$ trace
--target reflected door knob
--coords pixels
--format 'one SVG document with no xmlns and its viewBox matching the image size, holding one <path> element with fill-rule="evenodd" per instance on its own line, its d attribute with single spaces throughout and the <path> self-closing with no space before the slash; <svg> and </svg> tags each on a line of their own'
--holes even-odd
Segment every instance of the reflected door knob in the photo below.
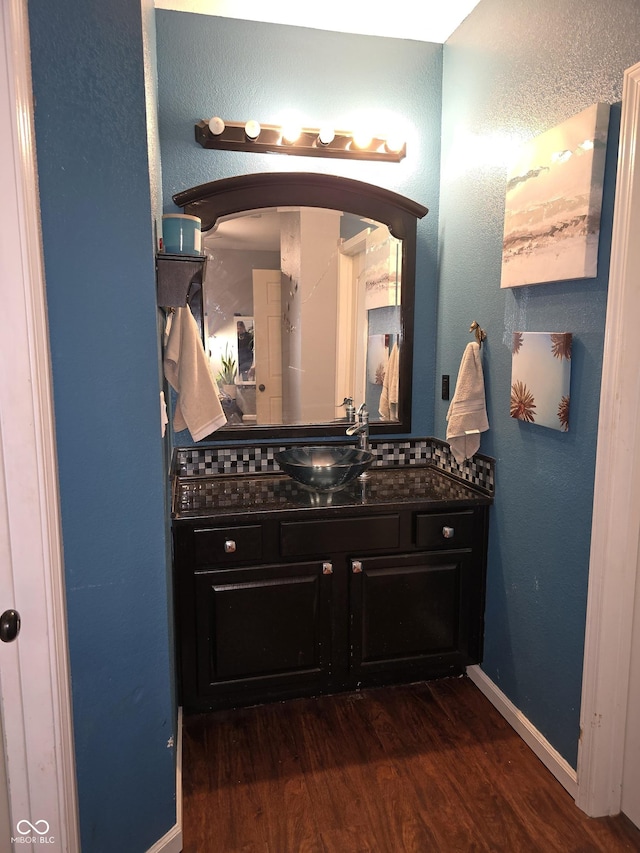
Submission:
<svg viewBox="0 0 640 853">
<path fill-rule="evenodd" d="M 7 643 L 15 640 L 19 633 L 21 621 L 19 613 L 12 609 L 3 612 L 0 618 L 0 640 Z"/>
</svg>

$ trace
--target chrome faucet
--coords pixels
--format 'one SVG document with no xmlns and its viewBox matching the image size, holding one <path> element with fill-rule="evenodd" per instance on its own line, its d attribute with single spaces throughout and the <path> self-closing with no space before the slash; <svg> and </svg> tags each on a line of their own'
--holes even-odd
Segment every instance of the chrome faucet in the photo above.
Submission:
<svg viewBox="0 0 640 853">
<path fill-rule="evenodd" d="M 359 448 L 365 451 L 369 451 L 369 415 L 364 402 L 357 411 L 358 422 L 347 428 L 346 435 L 350 436 L 357 435 Z"/>
</svg>

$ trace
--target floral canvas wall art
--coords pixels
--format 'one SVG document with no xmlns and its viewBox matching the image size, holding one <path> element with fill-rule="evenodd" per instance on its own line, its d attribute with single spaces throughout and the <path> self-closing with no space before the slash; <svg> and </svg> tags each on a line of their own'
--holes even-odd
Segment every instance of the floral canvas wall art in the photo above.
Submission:
<svg viewBox="0 0 640 853">
<path fill-rule="evenodd" d="M 508 174 L 504 226 L 501 287 L 506 288 L 546 282 L 595 277 L 597 273 L 598 248 L 606 147 L 609 119 L 609 104 L 595 104 L 582 112 L 524 144 Z"/>
<path fill-rule="evenodd" d="M 537 332 L 514 332 L 512 338 L 512 370 L 510 412 L 512 418 L 566 432 L 569 428 L 570 381 L 572 334 L 567 332 L 557 333 Z"/>
</svg>

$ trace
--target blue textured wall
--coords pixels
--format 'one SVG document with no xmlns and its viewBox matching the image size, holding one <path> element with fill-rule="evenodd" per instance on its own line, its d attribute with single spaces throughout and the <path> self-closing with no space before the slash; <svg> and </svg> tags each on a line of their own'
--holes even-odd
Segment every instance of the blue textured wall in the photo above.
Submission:
<svg viewBox="0 0 640 853">
<path fill-rule="evenodd" d="M 435 353 L 437 228 L 439 183 L 442 45 L 333 33 L 312 29 L 257 23 L 158 10 L 157 17 L 159 113 L 164 203 L 166 211 L 176 210 L 171 200 L 173 193 L 205 182 L 245 173 L 268 171 L 306 171 L 331 173 L 373 183 L 408 196 L 427 206 L 430 212 L 418 225 L 416 310 L 419 334 L 414 350 L 415 364 L 413 434 L 420 435 L 433 433 L 433 373 Z M 285 110 L 296 110 L 307 126 L 319 126 L 326 121 L 351 129 L 359 116 L 371 112 L 378 117 L 393 116 L 407 126 L 408 154 L 400 164 L 205 150 L 194 142 L 194 123 L 217 114 L 229 121 L 255 120 L 275 124 Z"/>
<path fill-rule="evenodd" d="M 506 158 L 511 143 L 529 139 L 598 101 L 617 104 L 621 99 L 623 71 L 640 58 L 640 5 L 634 0 L 483 0 L 445 46 L 443 84 L 443 160 L 440 225 L 441 239 L 437 372 L 456 375 L 469 324 L 475 318 L 489 333 L 483 356 L 491 430 L 483 437 L 481 450 L 497 458 L 496 498 L 491 524 L 484 670 L 569 762 L 576 766 L 591 516 L 619 112 L 619 106 L 612 109 L 598 278 L 500 290 L 500 278 Z M 567 434 L 510 419 L 511 331 L 529 331 L 572 331 L 573 335 L 570 430 Z M 445 436 L 446 403 L 436 402 L 436 435 Z"/>
<path fill-rule="evenodd" d="M 175 824 L 175 754 L 166 744 L 174 733 L 169 634 L 163 466 L 159 419 L 158 341 L 156 331 L 154 253 L 145 121 L 140 3 L 127 0 L 33 0 L 29 3 L 38 159 L 58 452 L 82 849 L 90 853 L 146 850 Z"/>
</svg>

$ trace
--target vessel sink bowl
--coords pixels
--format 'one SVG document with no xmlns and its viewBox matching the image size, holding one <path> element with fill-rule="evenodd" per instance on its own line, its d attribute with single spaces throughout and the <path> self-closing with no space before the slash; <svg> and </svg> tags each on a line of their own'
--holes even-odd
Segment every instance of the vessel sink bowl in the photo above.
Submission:
<svg viewBox="0 0 640 853">
<path fill-rule="evenodd" d="M 294 480 L 309 489 L 320 492 L 332 492 L 343 488 L 367 470 L 373 462 L 373 456 L 371 452 L 350 447 L 330 446 L 317 446 L 297 447 L 274 453 L 274 458 L 282 470 Z"/>
</svg>

